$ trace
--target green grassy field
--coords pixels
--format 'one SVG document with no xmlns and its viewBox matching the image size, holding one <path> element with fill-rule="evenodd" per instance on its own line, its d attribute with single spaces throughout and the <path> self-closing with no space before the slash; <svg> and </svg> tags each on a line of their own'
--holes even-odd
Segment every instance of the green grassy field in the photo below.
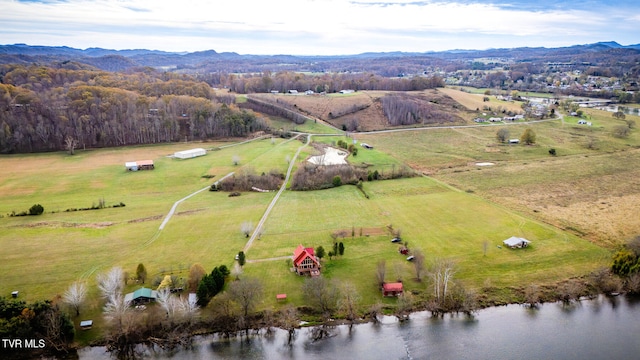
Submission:
<svg viewBox="0 0 640 360">
<path fill-rule="evenodd" d="M 637 213 L 640 194 L 634 179 L 640 175 L 638 169 L 632 165 L 639 160 L 640 132 L 633 130 L 627 138 L 614 137 L 614 129 L 625 123 L 612 117 L 611 113 L 593 109 L 585 109 L 585 117 L 593 126 L 579 125 L 576 116 L 532 124 L 517 124 L 419 131 L 373 135 L 360 134 L 360 139 L 374 145 L 376 149 L 388 154 L 418 170 L 463 190 L 470 191 L 541 220 L 572 231 L 604 246 L 614 247 L 640 233 L 640 220 L 627 215 Z M 518 138 L 527 127 L 536 132 L 536 143 L 532 146 L 499 144 L 496 139 L 496 132 L 502 128 L 510 130 L 510 138 Z M 639 121 L 638 116 L 627 116 L 627 120 Z M 486 161 L 494 166 L 477 166 Z M 549 149 L 555 149 L 556 156 L 550 155 Z"/>
<path fill-rule="evenodd" d="M 315 134 L 339 134 L 341 131 L 325 125 L 321 123 L 314 121 L 306 120 L 304 124 L 296 124 L 289 120 L 272 116 L 270 116 L 269 119 L 271 128 L 276 129 L 281 129 L 285 131 L 305 132 Z"/>
<path fill-rule="evenodd" d="M 387 263 L 389 281 L 395 281 L 394 275 L 404 279 L 409 289 L 425 291 L 425 284 L 410 280 L 415 278 L 413 267 L 397 251 L 398 245 L 390 243 L 391 233 L 373 236 L 360 235 L 360 229 L 384 229 L 389 225 L 401 230 L 411 249 L 420 249 L 426 256 L 428 262 L 442 258 L 451 258 L 459 265 L 459 277 L 472 288 L 480 288 L 487 280 L 496 286 L 516 286 L 521 283 L 552 282 L 571 276 L 576 276 L 605 265 L 609 259 L 609 252 L 588 242 L 490 203 L 476 196 L 455 190 L 427 178 L 414 178 L 366 183 L 365 188 L 371 199 L 367 199 L 353 186 L 344 186 L 339 188 L 313 192 L 288 192 L 283 195 L 266 224 L 265 234 L 247 253 L 250 259 L 290 256 L 298 244 L 331 249 L 333 240 L 330 235 L 336 230 L 347 230 L 347 235 L 343 240 L 346 249 L 345 256 L 325 262 L 324 275 L 355 283 L 365 303 L 372 303 L 380 299 L 375 284 L 375 271 L 377 260 L 384 259 Z M 293 300 L 301 297 L 298 281 L 279 275 L 272 275 L 276 291 L 293 294 Z M 497 247 L 509 236 L 521 236 L 533 241 L 535 245 L 521 252 Z M 266 271 L 266 267 L 275 266 L 285 275 L 288 271 L 286 263 L 279 260 L 270 265 L 266 263 L 250 264 Z M 484 248 L 485 240 L 489 245 L 485 255 Z"/>
<path fill-rule="evenodd" d="M 376 262 L 386 260 L 388 281 L 403 279 L 408 289 L 418 293 L 429 291 L 426 282 L 416 282 L 413 267 L 390 241 L 389 226 L 400 230 L 410 249 L 423 251 L 428 263 L 444 258 L 457 262 L 456 279 L 476 290 L 489 283 L 498 287 L 521 287 L 530 283 L 549 284 L 566 278 L 584 275 L 609 263 L 611 250 L 547 224 L 532 213 L 484 197 L 510 188 L 529 189 L 535 184 L 555 184 L 586 172 L 584 159 L 612 156 L 596 173 L 606 175 L 621 171 L 622 160 L 613 161 L 615 155 L 636 145 L 636 131 L 627 139 L 612 138 L 608 133 L 615 123 L 603 114 L 592 113 L 594 125 L 588 129 L 574 125 L 572 119 L 532 125 L 538 136 L 538 144 L 532 147 L 497 145 L 494 128 L 436 129 L 379 135 L 358 135 L 358 140 L 374 144 L 374 150 L 362 149 L 350 161 L 382 169 L 406 164 L 435 176 L 363 183 L 368 199 L 353 185 L 313 192 L 284 192 L 265 223 L 263 234 L 248 251 L 243 276 L 260 277 L 266 291 L 263 307 L 304 304 L 300 287 L 304 279 L 290 272 L 288 261 L 268 259 L 290 256 L 298 244 L 331 250 L 333 231 L 344 230 L 345 255 L 323 262 L 323 276 L 355 284 L 364 307 L 379 301 L 391 305 L 394 299 L 381 299 L 375 280 Z M 242 222 L 258 223 L 275 193 L 244 193 L 238 197 L 228 197 L 226 193 L 203 191 L 181 203 L 163 231 L 158 228 L 175 202 L 203 188 L 230 172 L 251 169 L 259 173 L 277 169 L 284 172 L 297 149 L 304 144 L 298 139 L 262 139 L 231 147 L 232 142 L 195 143 L 80 151 L 74 157 L 63 153 L 1 156 L 0 168 L 5 169 L 0 180 L 0 243 L 4 261 L 0 265 L 0 292 L 5 295 L 19 289 L 21 298 L 32 300 L 56 297 L 77 279 L 88 280 L 92 293 L 82 317 L 95 319 L 99 328 L 101 303 L 95 288 L 95 275 L 116 265 L 133 274 L 138 263 L 145 263 L 150 279 L 170 273 L 184 278 L 192 264 L 201 263 L 207 270 L 222 264 L 232 267 L 234 255 L 245 246 L 247 240 L 240 230 Z M 166 155 L 195 146 L 211 149 L 206 156 L 179 161 Z M 532 241 L 532 247 L 515 252 L 498 246 L 509 236 L 522 236 Z M 157 168 L 153 171 L 125 172 L 124 161 L 154 159 Z M 125 207 L 86 211 L 64 212 L 69 208 L 89 207 L 104 198 L 107 206 L 123 202 Z M 46 209 L 42 216 L 8 217 L 12 211 L 22 212 L 38 202 Z M 600 149 L 588 151 L 580 141 L 585 136 L 595 136 Z M 345 137 L 313 137 L 317 141 L 330 144 Z M 494 161 L 495 167 L 478 169 L 475 161 Z M 276 293 L 288 293 L 286 303 L 276 303 Z M 299 161 L 317 151 L 306 146 Z M 547 149 L 555 146 L 559 155 L 551 158 Z M 80 334 L 80 341 L 89 341 L 92 335 Z M 511 126 L 514 134 L 524 129 L 520 126 Z M 239 165 L 233 166 L 233 157 L 240 158 Z M 127 292 L 140 285 L 128 284 Z"/>
</svg>

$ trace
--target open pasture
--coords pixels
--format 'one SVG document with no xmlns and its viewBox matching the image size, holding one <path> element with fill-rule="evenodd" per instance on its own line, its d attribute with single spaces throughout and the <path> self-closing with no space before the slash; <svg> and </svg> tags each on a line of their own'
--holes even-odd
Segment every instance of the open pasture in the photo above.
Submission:
<svg viewBox="0 0 640 360">
<path fill-rule="evenodd" d="M 412 266 L 398 251 L 398 245 L 390 243 L 391 233 L 381 236 L 360 236 L 360 228 L 374 227 L 400 229 L 403 241 L 407 241 L 410 249 L 423 251 L 427 264 L 439 258 L 452 258 L 459 266 L 459 278 L 471 287 L 480 288 L 487 280 L 496 286 L 518 286 L 525 283 L 546 283 L 583 274 L 607 264 L 609 252 L 588 242 L 490 203 L 476 196 L 454 190 L 427 177 L 365 183 L 364 187 L 371 199 L 366 199 L 353 185 L 315 192 L 285 192 L 265 225 L 265 233 L 247 253 L 248 259 L 262 259 L 290 256 L 298 244 L 315 247 L 322 245 L 329 252 L 333 242 L 331 234 L 337 230 L 350 229 L 344 238 L 338 238 L 346 247 L 344 256 L 325 261 L 324 275 L 355 284 L 365 303 L 371 303 L 379 299 L 375 281 L 376 264 L 380 260 L 386 260 L 388 281 L 404 279 L 408 288 L 426 292 L 425 283 L 414 282 L 415 274 Z M 533 247 L 521 251 L 501 248 L 502 240 L 512 236 L 521 236 L 533 241 Z M 301 296 L 298 281 L 282 281 L 277 291 Z M 273 261 L 273 266 L 286 273 L 288 269 L 284 260 Z M 263 262 L 250 264 L 247 268 L 269 266 Z"/>
<path fill-rule="evenodd" d="M 333 231 L 351 229 L 341 240 L 346 248 L 344 256 L 324 261 L 324 276 L 354 283 L 362 298 L 362 306 L 380 300 L 375 283 L 376 262 L 386 260 L 388 282 L 403 278 L 409 291 L 427 292 L 427 282 L 416 282 L 413 267 L 390 241 L 392 233 L 368 235 L 359 229 L 399 229 L 410 249 L 424 252 L 427 264 L 439 258 L 453 259 L 459 267 L 455 277 L 476 290 L 487 283 L 500 287 L 517 287 L 530 283 L 547 283 L 585 274 L 609 263 L 609 251 L 590 242 L 478 197 L 511 183 L 497 175 L 489 186 L 482 178 L 467 179 L 459 174 L 485 174 L 496 170 L 505 171 L 515 164 L 543 163 L 552 161 L 543 145 L 507 147 L 498 152 L 490 151 L 495 131 L 480 127 L 476 128 L 417 131 L 379 135 L 358 135 L 358 140 L 374 144 L 374 150 L 359 149 L 358 160 L 380 166 L 409 164 L 420 169 L 430 169 L 431 163 L 440 158 L 440 163 L 431 170 L 437 177 L 465 191 L 475 184 L 475 195 L 455 189 L 437 180 L 423 177 L 363 183 L 368 200 L 354 185 L 319 191 L 283 193 L 266 222 L 262 234 L 248 251 L 244 275 L 262 278 L 265 289 L 265 306 L 275 305 L 275 293 L 288 293 L 288 303 L 301 304 L 301 278 L 291 273 L 286 259 L 299 244 L 331 250 Z M 1 291 L 21 290 L 27 299 L 49 298 L 62 292 L 75 279 L 88 279 L 92 284 L 96 274 L 117 265 L 132 273 L 138 263 L 145 263 L 151 278 L 165 274 L 185 275 L 190 264 L 201 263 L 208 269 L 223 264 L 232 267 L 234 254 L 243 248 L 247 240 L 239 229 L 243 221 L 257 224 L 275 193 L 246 193 L 239 197 L 228 197 L 226 193 L 202 191 L 179 205 L 176 214 L 161 232 L 157 229 L 174 202 L 205 187 L 228 173 L 248 168 L 258 171 L 287 168 L 286 157 L 292 156 L 302 144 L 299 140 L 265 139 L 230 147 L 213 144 L 207 156 L 186 160 L 166 158 L 166 154 L 204 144 L 184 144 L 86 151 L 72 157 L 62 153 L 1 157 L 0 166 L 22 164 L 0 180 L 3 213 L 28 209 L 34 202 L 43 204 L 46 214 L 36 217 L 1 217 L 0 241 L 4 261 L 0 266 Z M 87 206 L 103 197 L 107 204 L 123 201 L 127 207 L 64 213 L 65 208 Z M 153 158 L 157 165 L 154 171 L 125 172 L 124 161 Z M 517 252 L 500 247 L 502 240 L 517 235 L 533 241 L 532 247 Z M 560 122 L 535 125 L 541 143 L 552 137 Z M 494 168 L 479 170 L 469 164 L 479 160 L 497 162 Z M 581 155 L 566 155 L 560 149 L 558 159 L 578 159 Z M 568 143 L 562 149 L 579 153 L 579 147 Z M 316 151 L 307 146 L 298 161 Z M 531 179 L 514 185 L 525 188 L 535 181 Z M 94 312 L 99 310 L 97 298 L 93 298 Z M 231 159 L 238 156 L 240 165 L 234 166 Z M 317 138 L 330 143 L 338 138 Z M 622 145 L 613 140 L 607 148 Z"/>
<path fill-rule="evenodd" d="M 640 135 L 636 129 L 626 139 L 613 136 L 614 128 L 624 123 L 603 110 L 585 109 L 585 116 L 592 122 L 592 126 L 581 125 L 573 118 L 530 124 L 516 124 L 433 130 L 360 136 L 363 141 L 375 144 L 376 148 L 425 173 L 463 190 L 470 191 L 549 223 L 569 230 L 608 247 L 614 246 L 640 233 L 640 220 L 629 214 L 638 214 L 638 199 L 640 193 L 635 180 L 639 172 L 632 164 L 638 163 Z M 502 128 L 508 129 L 512 138 L 519 138 L 524 129 L 531 128 L 536 134 L 536 144 L 531 146 L 519 144 L 498 144 L 495 133 Z M 476 166 L 482 162 L 493 162 L 494 166 Z M 556 157 L 549 154 L 551 148 L 556 149 Z M 639 120 L 634 116 L 628 116 L 627 120 Z"/>
<path fill-rule="evenodd" d="M 165 157 L 176 151 L 194 147 L 217 148 L 231 143 L 180 144 L 144 147 L 80 151 L 74 156 L 58 153 L 1 157 L 0 168 L 9 169 L 0 180 L 0 215 L 0 245 L 3 249 L 3 260 L 0 283 L 3 291 L 19 290 L 29 299 L 48 298 L 63 291 L 72 282 L 80 278 L 91 278 L 97 273 L 117 265 L 131 272 L 140 261 L 154 274 L 198 262 L 210 267 L 229 262 L 246 241 L 240 231 L 242 222 L 257 223 L 274 193 L 251 193 L 232 199 L 224 193 L 201 192 L 179 205 L 176 213 L 162 232 L 157 229 L 175 202 L 209 185 L 223 176 L 246 166 L 258 171 L 268 171 L 273 168 L 286 172 L 285 152 L 292 156 L 301 143 L 295 140 L 265 139 L 208 152 L 206 156 L 185 160 Z M 156 169 L 128 173 L 124 167 L 125 160 L 154 159 Z M 45 213 L 39 216 L 9 217 L 8 213 L 28 210 L 35 202 L 44 205 Z M 104 198 L 107 207 L 123 201 L 125 207 L 66 212 L 65 209 L 89 207 L 97 203 Z M 240 164 L 234 167 L 232 160 L 234 156 L 240 157 Z M 273 157 L 262 158 L 273 151 Z M 210 179 L 202 175 L 216 175 Z"/>
</svg>

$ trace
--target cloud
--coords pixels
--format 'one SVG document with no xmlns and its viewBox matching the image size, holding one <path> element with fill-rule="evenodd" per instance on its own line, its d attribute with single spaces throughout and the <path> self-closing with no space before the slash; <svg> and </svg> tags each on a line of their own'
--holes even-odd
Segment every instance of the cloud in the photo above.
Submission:
<svg viewBox="0 0 640 360">
<path fill-rule="evenodd" d="M 342 54 L 368 51 L 422 51 L 458 48 L 485 48 L 497 40 L 509 45 L 538 46 L 561 42 L 568 45 L 586 41 L 616 40 L 622 43 L 638 42 L 637 20 L 640 6 L 629 0 L 619 0 L 615 8 L 593 0 L 586 0 L 578 3 L 554 0 L 495 0 L 420 1 L 400 0 L 381 1 L 365 0 L 241 0 L 218 2 L 203 0 L 187 0 L 180 2 L 161 0 L 110 0 L 24 1 L 0 0 L 0 38 L 7 42 L 84 47 L 98 46 L 116 48 L 146 47 L 174 51 L 191 51 L 211 49 L 245 53 Z"/>
</svg>

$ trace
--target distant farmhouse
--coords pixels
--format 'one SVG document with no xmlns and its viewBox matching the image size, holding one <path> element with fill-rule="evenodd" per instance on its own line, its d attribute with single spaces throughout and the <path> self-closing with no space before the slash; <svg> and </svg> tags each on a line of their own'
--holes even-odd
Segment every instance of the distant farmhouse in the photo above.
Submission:
<svg viewBox="0 0 640 360">
<path fill-rule="evenodd" d="M 127 162 L 125 163 L 125 167 L 127 171 L 149 170 L 153 170 L 155 168 L 153 160 L 142 160 L 138 161 L 132 162 Z"/>
<path fill-rule="evenodd" d="M 206 150 L 202 148 L 196 148 L 177 152 L 173 153 L 175 158 L 183 159 L 187 159 L 206 155 Z"/>
</svg>

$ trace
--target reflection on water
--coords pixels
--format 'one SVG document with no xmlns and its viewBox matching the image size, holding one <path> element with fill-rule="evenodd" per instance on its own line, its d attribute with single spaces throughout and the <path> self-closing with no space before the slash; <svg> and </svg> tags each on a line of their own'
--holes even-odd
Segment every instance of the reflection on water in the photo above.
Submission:
<svg viewBox="0 0 640 360">
<path fill-rule="evenodd" d="M 412 314 L 411 320 L 400 323 L 394 317 L 385 317 L 381 324 L 364 324 L 355 326 L 350 330 L 348 326 L 339 326 L 334 329 L 331 337 L 313 342 L 308 329 L 300 329 L 293 344 L 288 345 L 286 331 L 276 331 L 273 336 L 256 336 L 227 340 L 214 336 L 196 337 L 193 349 L 183 350 L 170 354 L 145 349 L 145 358 L 164 359 L 339 359 L 614 359 L 632 359 L 640 357 L 640 342 L 637 335 L 640 331 L 640 298 L 603 297 L 593 300 L 587 300 L 568 305 L 557 303 L 544 304 L 537 309 L 514 305 L 482 310 L 473 318 L 460 315 L 450 315 L 435 319 L 425 312 Z M 79 351 L 80 359 L 110 359 L 104 348 L 89 348 Z"/>
</svg>

